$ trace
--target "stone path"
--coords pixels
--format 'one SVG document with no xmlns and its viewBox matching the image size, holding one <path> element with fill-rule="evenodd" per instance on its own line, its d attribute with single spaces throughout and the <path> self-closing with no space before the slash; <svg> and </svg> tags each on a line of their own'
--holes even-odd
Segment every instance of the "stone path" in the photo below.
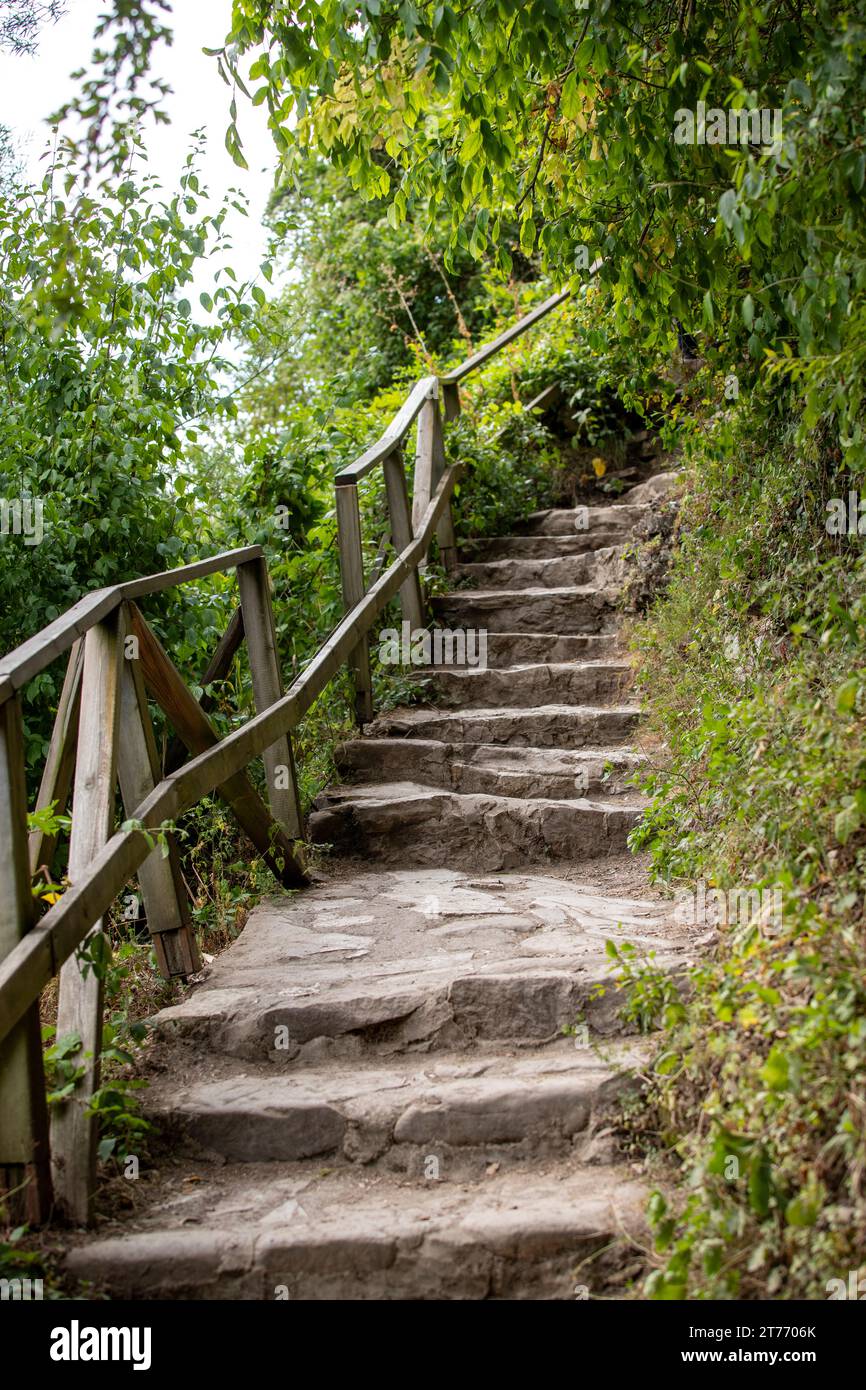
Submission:
<svg viewBox="0 0 866 1390">
<path fill-rule="evenodd" d="M 616 1155 L 606 1118 L 612 1098 L 641 1063 L 641 1043 L 625 1034 L 604 942 L 612 936 L 656 951 L 659 964 L 680 965 L 690 944 L 625 847 L 642 805 L 626 781 L 641 760 L 615 613 L 625 543 L 665 479 L 654 478 L 616 505 L 591 509 L 588 530 L 576 531 L 574 512 L 559 510 L 530 517 L 520 536 L 475 542 L 464 549 L 463 586 L 436 602 L 439 623 L 488 630 L 488 670 L 434 670 L 437 703 L 385 714 L 340 752 L 343 782 L 321 797 L 311 821 L 312 838 L 335 847 L 328 879 L 293 898 L 266 902 L 184 1002 L 158 1016 L 157 1075 L 147 1096 L 174 1153 L 141 1187 L 131 1219 L 83 1239 L 68 1256 L 71 1272 L 119 1296 L 236 1298 L 571 1298 L 620 1290 L 637 1265 L 628 1235 L 641 1232 L 644 1192 L 636 1174 Z"/>
</svg>

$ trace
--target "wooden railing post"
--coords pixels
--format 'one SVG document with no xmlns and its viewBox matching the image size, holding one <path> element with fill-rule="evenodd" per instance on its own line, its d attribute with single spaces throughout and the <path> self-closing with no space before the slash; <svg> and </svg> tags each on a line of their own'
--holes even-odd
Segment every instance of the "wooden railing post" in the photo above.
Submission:
<svg viewBox="0 0 866 1390">
<path fill-rule="evenodd" d="M 345 611 L 349 611 L 365 597 L 365 588 L 359 502 L 357 484 L 351 482 L 337 485 L 335 489 L 342 588 Z M 372 687 L 368 640 L 366 635 L 353 650 L 347 663 L 353 678 L 355 689 L 355 710 L 357 722 L 362 725 L 373 720 Z"/>
<path fill-rule="evenodd" d="M 413 497 L 413 528 L 416 534 L 429 501 L 445 469 L 445 457 L 441 415 L 438 400 L 435 396 L 425 401 L 420 412 L 418 422 Z M 457 563 L 457 553 L 449 498 L 448 504 L 438 522 L 436 531 L 442 562 L 448 572 L 455 570 Z"/>
<path fill-rule="evenodd" d="M 259 714 L 278 701 L 284 693 L 282 674 L 278 656 L 269 577 L 266 561 L 260 558 L 239 566 L 237 571 L 256 710 Z M 291 736 L 286 734 L 263 753 L 267 781 L 269 805 L 273 815 L 294 840 L 303 839 L 304 833 Z"/>
<path fill-rule="evenodd" d="M 412 541 L 412 522 L 402 450 L 396 448 L 383 462 L 384 476 L 389 508 L 392 538 L 395 551 L 399 555 Z M 418 571 L 414 569 L 399 590 L 403 619 L 409 622 L 413 631 L 426 627 L 423 596 Z"/>
<path fill-rule="evenodd" d="M 85 877 L 91 862 L 107 841 L 113 829 L 117 773 L 116 759 L 123 639 L 120 609 L 86 634 L 68 873 L 72 884 Z M 63 1214 L 78 1223 L 87 1223 L 95 1180 L 97 1131 L 95 1117 L 88 1113 L 88 1105 L 99 1084 L 104 988 L 103 971 L 82 965 L 74 954 L 61 968 L 57 1022 L 57 1040 L 76 1034 L 82 1044 L 74 1060 L 85 1068 L 72 1096 L 54 1111 L 51 1130 L 55 1191 Z M 82 945 L 92 951 L 99 948 L 103 923 L 95 922 Z"/>
<path fill-rule="evenodd" d="M 413 474 L 412 519 L 413 534 L 417 534 L 423 516 L 429 503 L 433 488 L 433 424 L 435 401 L 429 396 L 425 400 L 419 412 L 417 425 L 415 459 Z"/>
<path fill-rule="evenodd" d="M 48 1219 L 52 1201 L 48 1126 L 38 998 L 33 1002 L 0 1045 L 0 1200 L 11 1223 L 41 1224 Z M 0 961 L 6 957 L 29 930 L 33 921 L 33 903 L 28 866 L 25 774 L 21 704 L 16 695 L 0 705 L 0 945 Z"/>
<path fill-rule="evenodd" d="M 446 571 L 450 573 L 457 569 L 458 557 L 453 521 L 451 498 L 450 497 L 438 523 L 436 531 L 441 561 Z M 432 416 L 432 487 L 434 491 L 446 469 L 446 461 L 441 414 L 438 401 L 434 401 Z"/>
<path fill-rule="evenodd" d="M 177 845 L 173 836 L 168 836 L 168 856 L 156 848 L 139 868 L 138 878 L 158 967 L 164 978 L 186 977 L 200 970 L 201 965 L 182 875 Z M 158 754 L 138 658 L 127 653 L 121 673 L 121 700 L 118 772 L 125 812 L 129 817 L 152 791 L 160 776 Z"/>
<path fill-rule="evenodd" d="M 449 422 L 457 418 L 461 411 L 461 404 L 459 388 L 457 384 L 444 381 L 442 388 L 445 420 Z"/>
<path fill-rule="evenodd" d="M 72 647 L 36 803 L 36 811 L 55 805 L 54 815 L 63 815 L 66 811 L 72 783 L 79 723 L 80 700 L 84 650 L 84 639 L 78 639 Z M 42 866 L 50 868 L 56 846 L 57 834 L 34 828 L 29 840 L 30 871 L 35 875 Z"/>
</svg>

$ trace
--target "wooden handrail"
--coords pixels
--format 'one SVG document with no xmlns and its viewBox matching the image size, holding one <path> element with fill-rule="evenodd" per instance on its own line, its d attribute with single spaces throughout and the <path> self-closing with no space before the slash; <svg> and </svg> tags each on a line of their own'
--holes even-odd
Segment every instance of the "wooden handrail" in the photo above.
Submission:
<svg viewBox="0 0 866 1390">
<path fill-rule="evenodd" d="M 443 564 L 450 569 L 458 562 L 450 502 L 461 465 L 447 466 L 442 423 L 460 414 L 459 382 L 567 298 L 567 291 L 551 297 L 443 379 L 431 375 L 417 382 L 379 439 L 334 479 L 345 615 L 284 695 L 264 549 L 256 545 L 94 591 L 0 661 L 0 829 L 9 842 L 0 858 L 0 1044 L 7 1040 L 0 1065 L 0 1098 L 15 1123 L 0 1146 L 0 1190 L 29 1192 L 23 1220 L 44 1221 L 51 1204 L 47 1127 L 37 1001 L 48 980 L 61 971 L 60 1007 L 67 1024 L 91 1041 L 85 1079 L 51 1124 L 60 1208 L 76 1221 L 87 1221 L 95 1167 L 95 1134 L 87 1102 L 97 1082 L 102 1018 L 101 986 L 70 958 L 98 932 L 105 913 L 137 872 L 159 967 L 165 976 L 194 973 L 199 961 L 176 846 L 169 835 L 166 858 L 153 855 L 153 835 L 213 791 L 219 793 L 280 882 L 295 887 L 307 881 L 297 844 L 303 833 L 291 733 L 345 663 L 351 669 L 356 691 L 356 715 L 362 724 L 374 716 L 368 642 L 375 621 L 396 595 L 414 629 L 427 623 L 420 574 L 435 535 Z M 205 675 L 224 675 L 241 640 L 247 640 L 257 714 L 221 740 L 134 602 L 138 597 L 237 568 L 241 603 Z M 73 646 L 38 803 L 64 809 L 75 767 L 74 828 L 78 827 L 68 889 L 34 925 L 27 847 L 21 688 Z M 369 585 L 365 577 L 358 484 L 378 463 L 383 466 L 395 559 Z M 177 736 L 167 764 L 159 769 L 147 694 L 161 706 Z M 405 435 L 417 420 L 413 497 L 409 496 L 403 453 Z M 270 809 L 255 790 L 244 769 L 256 758 L 264 759 Z M 120 780 L 128 828 L 112 829 L 116 779 Z M 30 853 L 51 855 L 51 837 L 39 834 Z"/>
<path fill-rule="evenodd" d="M 441 379 L 443 385 L 457 385 L 468 375 L 474 371 L 562 303 L 570 296 L 570 290 L 564 290 L 550 297 L 510 327 L 490 343 L 484 346 L 459 366 Z"/>
<path fill-rule="evenodd" d="M 84 596 L 70 609 L 0 660 L 0 703 L 25 685 L 124 600 L 133 599 L 235 567 L 265 554 L 258 545 L 228 552 L 185 566 L 99 589 Z M 500 335 L 442 378 L 429 376 L 416 383 L 406 400 L 378 440 L 334 478 L 337 485 L 356 483 L 393 452 L 395 445 L 400 443 L 426 401 L 437 397 L 439 386 L 453 387 L 568 298 L 571 291 L 565 290 L 550 297 Z M 602 263 L 599 259 L 589 270 L 592 275 Z"/>
<path fill-rule="evenodd" d="M 91 628 L 104 619 L 123 602 L 235 568 L 251 560 L 264 557 L 262 546 L 255 545 L 227 552 L 184 566 L 96 590 L 86 595 L 51 623 L 0 660 L 0 703 L 23 687 Z"/>
<path fill-rule="evenodd" d="M 459 468 L 453 465 L 443 476 L 413 541 L 378 579 L 358 605 L 347 613 L 282 699 L 162 780 L 129 818 L 152 830 L 173 820 L 231 776 L 238 773 L 297 724 L 339 670 L 348 656 L 424 555 L 458 477 Z M 0 1043 L 9 1033 L 28 1006 L 86 936 L 92 924 L 102 916 L 151 851 L 145 835 L 138 829 L 116 831 L 92 861 L 88 878 L 72 886 L 0 963 Z"/>
<path fill-rule="evenodd" d="M 406 400 L 380 437 L 355 461 L 340 471 L 334 479 L 337 486 L 357 482 L 388 457 L 402 440 L 426 401 L 438 398 L 439 386 L 455 386 L 484 363 L 570 297 L 571 291 L 565 290 L 550 297 L 442 378 L 432 376 L 422 379 L 416 383 Z M 602 262 L 596 262 L 591 269 L 592 274 Z"/>
<path fill-rule="evenodd" d="M 338 486 L 357 482 L 392 453 L 396 445 L 400 443 L 426 401 L 438 397 L 438 379 L 433 375 L 416 383 L 406 400 L 378 440 L 371 446 L 353 463 L 336 475 L 335 482 Z"/>
</svg>

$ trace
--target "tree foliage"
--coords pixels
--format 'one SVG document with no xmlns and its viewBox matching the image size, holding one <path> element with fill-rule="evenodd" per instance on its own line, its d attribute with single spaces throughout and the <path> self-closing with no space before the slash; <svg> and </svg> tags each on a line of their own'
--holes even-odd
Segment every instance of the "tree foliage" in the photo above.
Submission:
<svg viewBox="0 0 866 1390">
<path fill-rule="evenodd" d="M 506 268 L 518 247 L 540 255 L 555 278 L 577 285 L 596 256 L 604 257 L 600 277 L 622 329 L 639 332 L 645 349 L 670 340 L 672 314 L 698 329 L 746 380 L 764 365 L 803 386 L 811 418 L 832 402 L 853 465 L 863 458 L 858 414 L 866 330 L 863 317 L 866 30 L 857 7 L 825 1 L 676 6 L 651 0 L 594 0 L 586 7 L 559 0 L 482 0 L 468 7 L 400 0 L 312 0 L 289 9 L 270 0 L 234 0 L 231 39 L 218 61 L 240 86 L 239 54 L 253 55 L 249 76 L 253 102 L 266 102 L 275 138 L 291 175 L 313 149 L 344 170 L 365 197 L 389 197 L 391 219 L 449 217 L 453 244 L 479 256 L 491 248 Z M 677 112 L 701 103 L 720 110 L 781 110 L 783 137 L 775 144 L 677 144 Z M 516 246 L 507 233 L 510 220 L 517 222 Z"/>
<path fill-rule="evenodd" d="M 66 10 L 65 0 L 4 0 L 0 12 L 0 48 L 19 54 L 32 53 L 36 47 L 40 30 L 47 23 L 56 22 Z"/>
<path fill-rule="evenodd" d="M 190 153 L 178 193 L 165 197 L 141 163 L 141 151 L 133 143 L 122 182 L 101 185 L 98 198 L 81 187 L 76 166 L 59 152 L 40 187 L 12 186 L 0 192 L 0 491 L 4 507 L 30 502 L 43 510 L 39 542 L 6 524 L 0 545 L 0 646 L 5 652 L 44 626 L 89 589 L 171 566 L 193 552 L 197 557 L 213 544 L 213 519 L 206 503 L 197 509 L 184 468 L 184 455 L 202 429 L 236 408 L 227 385 L 226 343 L 233 334 L 253 335 L 249 289 L 221 271 L 195 317 L 186 293 L 201 260 L 221 248 L 226 205 L 214 213 L 201 211 L 196 151 Z M 34 696 L 50 699 L 54 677 L 48 673 Z M 34 715 L 36 737 L 44 731 Z"/>
<path fill-rule="evenodd" d="M 280 299 L 281 311 L 294 317 L 298 330 L 298 350 L 291 370 L 303 368 L 307 392 L 320 390 L 324 381 L 339 376 L 343 394 L 364 395 L 388 385 L 407 365 L 446 357 L 456 350 L 468 357 L 482 332 L 492 324 L 498 305 L 513 305 L 515 298 L 490 258 L 480 261 L 460 250 L 444 265 L 450 244 L 446 225 L 432 227 L 410 220 L 394 228 L 386 197 L 364 201 L 343 173 L 319 159 L 310 159 L 299 172 L 297 185 L 282 185 L 273 201 L 270 220 L 280 244 L 287 285 Z M 517 269 L 520 279 L 532 279 L 536 270 L 522 259 Z"/>
</svg>

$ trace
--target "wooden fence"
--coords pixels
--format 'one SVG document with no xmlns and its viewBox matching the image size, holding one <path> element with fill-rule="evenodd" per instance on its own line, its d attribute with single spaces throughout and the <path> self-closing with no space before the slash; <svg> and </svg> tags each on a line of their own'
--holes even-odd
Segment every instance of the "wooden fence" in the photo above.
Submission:
<svg viewBox="0 0 866 1390">
<path fill-rule="evenodd" d="M 292 750 L 292 730 L 345 663 L 353 674 L 358 722 L 374 716 L 368 645 L 370 629 L 398 592 L 404 617 L 417 629 L 427 624 L 420 572 L 435 534 L 446 569 L 457 563 L 450 501 L 460 466 L 446 464 L 442 424 L 460 412 L 459 382 L 568 298 L 567 290 L 551 297 L 447 376 L 419 381 L 379 440 L 334 480 L 345 616 L 287 691 L 283 689 L 266 563 L 260 546 L 247 547 L 177 569 L 92 592 L 0 662 L 0 1193 L 16 1217 L 37 1224 L 56 1214 L 79 1223 L 89 1219 L 96 1167 L 97 1133 L 89 1103 L 98 1084 L 103 1021 L 103 974 L 87 962 L 98 959 L 103 916 L 136 874 L 159 967 L 164 977 L 187 977 L 200 965 L 174 839 L 155 850 L 153 837 L 202 798 L 217 792 L 282 885 L 304 885 L 303 827 Z M 208 697 L 197 700 L 159 642 L 138 604 L 158 591 L 233 569 L 237 576 L 240 604 L 200 683 L 205 686 L 225 676 L 242 641 L 247 643 L 256 715 L 221 740 L 208 717 Z M 36 807 L 73 808 L 67 889 L 37 922 L 31 878 L 53 859 L 54 836 L 37 829 L 28 837 L 21 691 L 31 679 L 68 651 L 67 669 Z M 54 1107 L 49 1126 L 39 1020 L 40 991 L 59 972 L 58 1038 L 73 1033 L 82 1039 L 77 1061 L 85 1069 L 72 1098 Z M 379 464 L 383 469 L 395 559 L 365 583 L 358 482 Z M 176 736 L 161 767 L 147 699 L 162 709 Z M 413 494 L 410 501 L 403 451 L 404 439 L 417 420 Z M 244 769 L 261 756 L 267 774 L 268 804 L 258 795 Z M 115 801 L 118 782 L 126 820 L 115 828 Z"/>
</svg>

